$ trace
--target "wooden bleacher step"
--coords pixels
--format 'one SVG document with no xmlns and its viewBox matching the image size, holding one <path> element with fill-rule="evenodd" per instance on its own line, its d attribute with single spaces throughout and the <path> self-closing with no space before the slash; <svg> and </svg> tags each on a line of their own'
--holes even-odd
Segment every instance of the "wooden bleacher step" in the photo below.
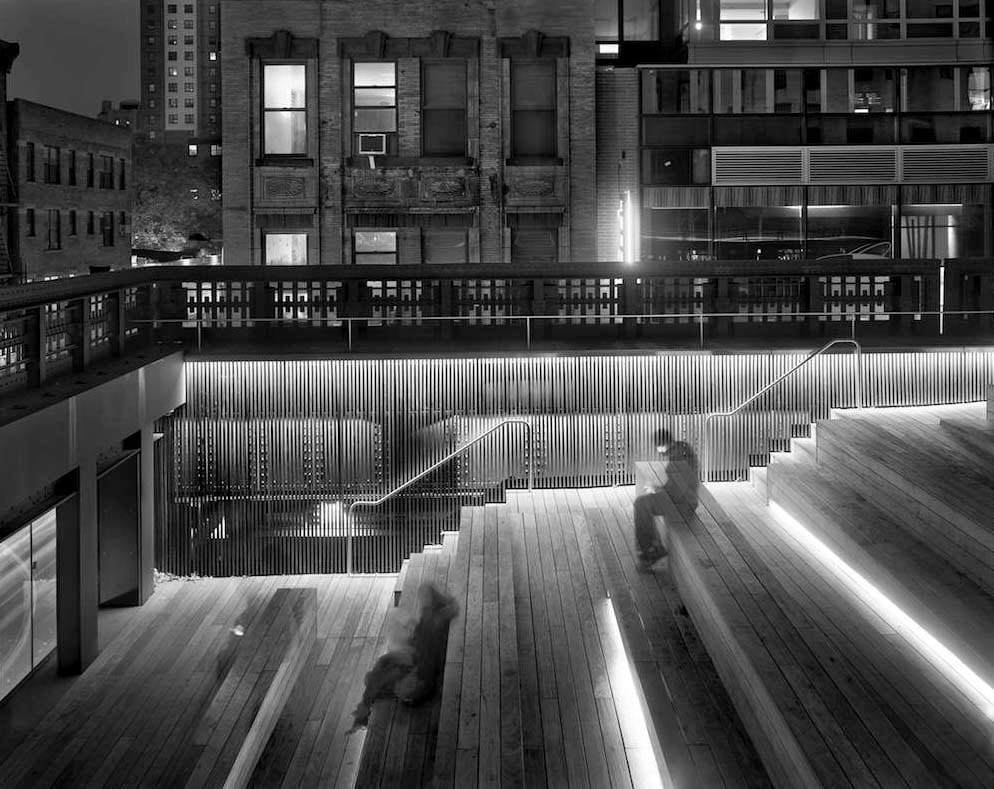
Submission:
<svg viewBox="0 0 994 789">
<path fill-rule="evenodd" d="M 890 513 L 865 497 L 832 470 L 801 457 L 777 456 L 769 468 L 770 498 L 792 515 L 836 554 L 899 605 L 905 612 L 948 647 L 990 684 L 994 684 L 994 597 L 969 579 L 895 520 Z"/>
<path fill-rule="evenodd" d="M 378 699 L 372 706 L 355 783 L 356 786 L 368 787 L 409 785 L 416 786 L 425 785 L 430 778 L 434 759 L 434 748 L 441 697 L 440 687 L 432 699 L 417 707 L 410 707 L 393 698 Z M 406 560 L 403 581 L 395 586 L 393 616 L 400 625 L 414 620 L 418 614 L 418 591 L 423 583 L 433 583 L 440 589 L 446 588 L 453 549 L 457 547 L 457 540 L 449 538 L 440 545 L 427 545 L 423 551 L 413 554 Z M 388 641 L 380 646 L 377 656 L 390 646 Z"/>
<path fill-rule="evenodd" d="M 818 464 L 831 467 L 864 496 L 890 512 L 895 519 L 959 570 L 989 592 L 994 593 L 994 530 L 988 515 L 994 508 L 994 478 L 987 469 L 978 467 L 974 459 L 945 445 L 942 452 L 932 444 L 915 443 L 914 439 L 904 438 L 864 419 L 848 418 L 826 421 L 819 426 Z M 908 427 L 909 435 L 920 435 L 920 430 Z"/>
<path fill-rule="evenodd" d="M 748 483 L 713 483 L 699 488 L 689 474 L 674 470 L 684 492 L 668 498 L 665 507 L 670 529 L 670 567 L 681 595 L 774 782 L 781 786 L 899 785 L 910 784 L 988 786 L 994 777 L 994 757 L 989 746 L 991 722 L 975 707 L 950 689 L 945 678 L 899 635 L 890 630 L 865 603 L 824 570 L 767 509 Z M 699 496 L 698 508 L 687 502 Z"/>
</svg>

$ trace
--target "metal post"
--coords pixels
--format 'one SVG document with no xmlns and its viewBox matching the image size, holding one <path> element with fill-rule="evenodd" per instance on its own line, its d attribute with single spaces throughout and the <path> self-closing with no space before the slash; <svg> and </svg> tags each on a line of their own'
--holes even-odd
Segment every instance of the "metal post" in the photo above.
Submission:
<svg viewBox="0 0 994 789">
<path fill-rule="evenodd" d="M 531 331 L 530 316 L 525 316 L 526 326 L 526 349 L 531 351 Z"/>
<path fill-rule="evenodd" d="M 354 562 L 353 553 L 353 519 L 350 509 L 346 509 L 347 531 L 347 540 L 346 573 L 350 575 L 353 573 Z"/>
<path fill-rule="evenodd" d="M 198 316 L 197 321 L 197 347 L 198 353 L 202 348 L 202 328 L 203 318 Z"/>
<path fill-rule="evenodd" d="M 352 339 L 352 318 L 345 318 L 347 326 L 347 347 L 349 351 L 352 351 L 353 342 Z"/>
<path fill-rule="evenodd" d="M 699 335 L 700 347 L 703 351 L 704 345 L 704 316 L 703 312 L 699 314 Z"/>
</svg>

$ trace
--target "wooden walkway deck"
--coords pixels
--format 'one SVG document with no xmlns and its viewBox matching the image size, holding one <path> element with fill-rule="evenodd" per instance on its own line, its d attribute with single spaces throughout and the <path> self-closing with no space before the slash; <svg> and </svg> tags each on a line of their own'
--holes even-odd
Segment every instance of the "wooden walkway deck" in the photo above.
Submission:
<svg viewBox="0 0 994 789">
<path fill-rule="evenodd" d="M 350 714 L 361 696 L 364 674 L 379 652 L 382 625 L 393 594 L 394 576 L 273 576 L 269 577 L 171 581 L 159 586 L 150 600 L 30 734 L 0 764 L 0 786 L 33 789 L 50 786 L 171 787 L 184 785 L 195 767 L 197 750 L 190 745 L 199 721 L 224 678 L 239 638 L 231 630 L 239 624 L 247 633 L 277 587 L 314 587 L 317 591 L 317 633 L 309 658 L 255 770 L 252 786 L 353 786 L 364 733 L 349 734 Z"/>
</svg>

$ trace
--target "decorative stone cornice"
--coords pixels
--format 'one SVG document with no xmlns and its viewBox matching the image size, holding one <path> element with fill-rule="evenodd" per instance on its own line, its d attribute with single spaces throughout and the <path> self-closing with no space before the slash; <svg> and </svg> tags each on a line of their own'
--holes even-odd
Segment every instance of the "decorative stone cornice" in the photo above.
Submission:
<svg viewBox="0 0 994 789">
<path fill-rule="evenodd" d="M 564 36 L 558 37 L 547 36 L 537 30 L 529 30 L 517 37 L 504 37 L 499 40 L 501 58 L 564 58 L 569 57 L 569 38 Z"/>
<path fill-rule="evenodd" d="M 302 38 L 296 37 L 286 29 L 274 32 L 272 36 L 263 38 L 245 38 L 245 51 L 250 58 L 265 59 L 310 59 L 318 57 L 318 38 Z"/>
<path fill-rule="evenodd" d="M 423 38 L 393 37 L 376 29 L 356 38 L 344 38 L 340 40 L 340 56 L 354 59 L 392 59 L 408 57 L 437 58 L 477 58 L 479 50 L 479 38 L 459 37 L 445 31 L 438 30 Z"/>
</svg>

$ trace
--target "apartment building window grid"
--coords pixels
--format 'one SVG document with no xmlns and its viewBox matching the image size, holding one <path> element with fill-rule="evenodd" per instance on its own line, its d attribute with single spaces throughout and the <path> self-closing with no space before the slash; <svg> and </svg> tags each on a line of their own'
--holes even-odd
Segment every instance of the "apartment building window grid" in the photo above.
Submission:
<svg viewBox="0 0 994 789">
<path fill-rule="evenodd" d="M 307 154 L 307 107 L 306 90 L 307 86 L 306 65 L 298 63 L 263 64 L 263 104 L 262 147 L 264 155 L 287 156 L 300 156 Z"/>
<path fill-rule="evenodd" d="M 101 226 L 102 246 L 107 247 L 114 246 L 114 212 L 108 211 L 102 213 L 101 220 Z"/>
</svg>

